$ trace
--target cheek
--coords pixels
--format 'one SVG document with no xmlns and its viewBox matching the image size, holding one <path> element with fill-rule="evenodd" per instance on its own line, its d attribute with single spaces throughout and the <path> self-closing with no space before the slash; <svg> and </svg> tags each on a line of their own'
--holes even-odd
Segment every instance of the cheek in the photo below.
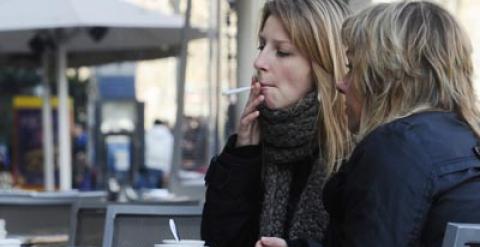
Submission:
<svg viewBox="0 0 480 247">
<path fill-rule="evenodd" d="M 313 86 L 311 72 L 310 68 L 306 66 L 295 66 L 287 70 L 284 70 L 284 77 L 289 84 L 289 87 L 294 89 L 301 94 L 303 94 L 312 90 Z"/>
<path fill-rule="evenodd" d="M 357 94 L 349 93 L 349 102 L 351 109 L 354 113 L 356 117 L 359 120 L 361 114 L 362 108 L 362 104 L 360 99 Z"/>
</svg>

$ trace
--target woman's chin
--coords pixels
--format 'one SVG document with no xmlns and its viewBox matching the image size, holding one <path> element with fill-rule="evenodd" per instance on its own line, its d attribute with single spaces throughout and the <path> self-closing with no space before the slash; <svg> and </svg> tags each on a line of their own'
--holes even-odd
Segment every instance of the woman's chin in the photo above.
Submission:
<svg viewBox="0 0 480 247">
<path fill-rule="evenodd" d="M 274 110 L 278 109 L 278 108 L 277 104 L 266 96 L 265 95 L 265 99 L 263 103 L 265 107 L 269 109 Z"/>
<path fill-rule="evenodd" d="M 284 98 L 274 97 L 270 97 L 273 95 L 266 95 L 264 94 L 265 97 L 264 104 L 268 109 L 275 110 L 279 110 L 288 108 L 290 104 L 284 100 L 281 100 Z"/>
</svg>

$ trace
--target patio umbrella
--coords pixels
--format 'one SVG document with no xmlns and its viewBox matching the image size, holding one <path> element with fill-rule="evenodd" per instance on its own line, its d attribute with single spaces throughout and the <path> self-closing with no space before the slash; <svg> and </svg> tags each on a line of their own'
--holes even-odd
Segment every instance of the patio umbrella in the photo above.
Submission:
<svg viewBox="0 0 480 247">
<path fill-rule="evenodd" d="M 55 52 L 59 103 L 59 146 L 60 190 L 71 190 L 71 165 L 70 134 L 68 118 L 68 86 L 65 73 L 68 64 L 73 66 L 101 64 L 116 61 L 134 60 L 158 58 L 176 55 L 180 52 L 182 36 L 188 40 L 203 37 L 205 33 L 196 28 L 188 29 L 186 35 L 181 35 L 184 22 L 182 17 L 177 15 L 169 16 L 158 12 L 150 11 L 129 3 L 117 0 L 1 0 L 0 5 L 0 65 L 19 66 L 46 66 L 46 59 L 42 59 L 48 51 Z M 46 185 L 47 189 L 53 189 L 53 164 L 52 139 L 49 137 L 43 140 L 49 142 L 44 145 L 46 157 L 45 167 Z M 52 134 L 50 119 L 46 114 L 50 115 L 49 94 L 47 89 L 44 97 L 44 118 L 43 123 L 45 136 Z"/>
</svg>

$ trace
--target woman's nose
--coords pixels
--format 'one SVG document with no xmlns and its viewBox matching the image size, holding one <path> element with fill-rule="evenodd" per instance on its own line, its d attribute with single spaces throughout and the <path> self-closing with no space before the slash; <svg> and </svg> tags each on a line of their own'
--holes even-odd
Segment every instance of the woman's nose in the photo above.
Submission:
<svg viewBox="0 0 480 247">
<path fill-rule="evenodd" d="M 345 94 L 347 93 L 348 88 L 348 84 L 346 79 L 343 79 L 336 82 L 336 88 L 340 93 Z"/>
<path fill-rule="evenodd" d="M 263 71 L 267 70 L 268 66 L 267 59 L 266 59 L 264 51 L 260 51 L 254 61 L 254 68 L 258 71 Z"/>
</svg>

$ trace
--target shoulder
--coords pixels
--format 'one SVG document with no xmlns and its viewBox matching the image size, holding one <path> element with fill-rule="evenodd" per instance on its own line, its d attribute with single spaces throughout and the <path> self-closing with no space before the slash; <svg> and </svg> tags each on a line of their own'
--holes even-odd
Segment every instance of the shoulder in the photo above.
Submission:
<svg viewBox="0 0 480 247">
<path fill-rule="evenodd" d="M 452 113 L 438 112 L 426 112 L 416 114 L 390 122 L 379 127 L 366 136 L 356 147 L 351 157 L 351 162 L 357 166 L 362 165 L 362 169 L 369 168 L 387 175 L 391 173 L 405 173 L 404 175 L 414 172 L 420 172 L 427 176 L 430 173 L 434 164 L 452 158 L 462 152 L 470 152 L 471 148 L 475 143 L 475 137 L 468 127 Z M 452 142 L 457 146 L 452 148 Z"/>
<path fill-rule="evenodd" d="M 410 154 L 414 155 L 415 159 L 420 159 L 427 163 L 434 165 L 462 157 L 471 156 L 473 147 L 477 145 L 478 139 L 469 126 L 454 113 L 450 112 L 422 112 L 391 122 L 379 127 L 367 136 L 359 145 L 366 151 L 371 152 L 377 149 L 376 153 L 383 153 L 394 156 L 403 155 L 410 158 Z"/>
</svg>

